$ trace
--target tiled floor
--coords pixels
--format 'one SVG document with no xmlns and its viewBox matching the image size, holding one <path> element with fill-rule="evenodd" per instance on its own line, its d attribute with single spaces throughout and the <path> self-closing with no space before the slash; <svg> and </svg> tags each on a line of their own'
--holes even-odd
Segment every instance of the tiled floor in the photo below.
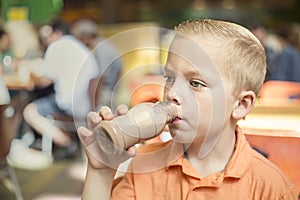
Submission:
<svg viewBox="0 0 300 200">
<path fill-rule="evenodd" d="M 32 171 L 26 170 L 14 169 L 17 177 L 24 200 L 69 200 L 80 199 L 85 173 L 85 164 L 80 156 L 72 160 L 55 161 L 51 166 L 45 169 Z M 10 186 L 9 181 L 5 180 L 0 182 L 0 200 L 14 200 L 15 198 L 14 194 L 9 190 Z"/>
</svg>

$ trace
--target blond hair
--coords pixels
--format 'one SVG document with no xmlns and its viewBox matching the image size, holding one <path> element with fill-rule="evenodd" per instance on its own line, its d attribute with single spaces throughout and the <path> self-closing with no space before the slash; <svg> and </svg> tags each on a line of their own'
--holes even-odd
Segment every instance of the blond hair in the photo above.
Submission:
<svg viewBox="0 0 300 200">
<path fill-rule="evenodd" d="M 184 22 L 175 27 L 175 31 L 188 36 L 193 36 L 205 38 L 210 43 L 215 43 L 219 41 L 221 52 L 217 55 L 223 56 L 224 62 L 224 69 L 221 69 L 229 80 L 233 81 L 234 93 L 237 94 L 245 90 L 249 90 L 253 91 L 258 95 L 265 78 L 266 68 L 266 58 L 263 46 L 261 44 L 257 38 L 247 29 L 237 24 L 229 22 L 207 19 L 201 20 L 192 20 Z"/>
</svg>

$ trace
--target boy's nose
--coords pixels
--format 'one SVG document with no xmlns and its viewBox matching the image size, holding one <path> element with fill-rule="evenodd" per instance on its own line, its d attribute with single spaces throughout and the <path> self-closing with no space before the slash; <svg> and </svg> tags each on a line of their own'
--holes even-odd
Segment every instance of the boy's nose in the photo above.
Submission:
<svg viewBox="0 0 300 200">
<path fill-rule="evenodd" d="M 165 99 L 174 103 L 178 105 L 179 103 L 180 105 L 179 95 L 178 91 L 177 93 L 175 86 L 174 88 L 174 84 L 172 87 L 169 87 L 165 88 Z"/>
</svg>

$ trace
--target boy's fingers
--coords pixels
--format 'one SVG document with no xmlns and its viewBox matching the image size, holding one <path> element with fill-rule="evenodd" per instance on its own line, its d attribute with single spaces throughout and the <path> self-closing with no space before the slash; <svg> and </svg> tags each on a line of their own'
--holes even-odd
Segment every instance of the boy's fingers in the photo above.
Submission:
<svg viewBox="0 0 300 200">
<path fill-rule="evenodd" d="M 102 120 L 98 113 L 94 112 L 89 112 L 87 118 L 88 127 L 91 129 L 92 129 L 98 125 L 101 121 Z"/>
<path fill-rule="evenodd" d="M 110 120 L 113 119 L 114 116 L 111 110 L 108 106 L 104 106 L 102 107 L 101 107 L 99 112 L 100 116 L 101 117 L 106 120 Z"/>
<path fill-rule="evenodd" d="M 78 128 L 78 134 L 83 137 L 86 138 L 84 137 L 88 137 L 92 134 L 90 130 L 82 126 Z"/>
<path fill-rule="evenodd" d="M 90 130 L 82 126 L 80 127 L 79 127 L 77 131 L 78 133 L 78 135 L 81 140 L 85 145 L 87 144 L 87 140 L 89 140 L 93 134 L 94 133 Z"/>
<path fill-rule="evenodd" d="M 79 127 L 77 131 L 78 133 L 78 135 L 82 143 L 85 148 L 89 147 L 90 145 L 96 142 L 96 140 L 94 132 L 82 126 L 80 127 Z"/>
<path fill-rule="evenodd" d="M 119 105 L 116 109 L 116 116 L 123 115 L 127 113 L 128 111 L 128 107 L 124 104 Z"/>
</svg>

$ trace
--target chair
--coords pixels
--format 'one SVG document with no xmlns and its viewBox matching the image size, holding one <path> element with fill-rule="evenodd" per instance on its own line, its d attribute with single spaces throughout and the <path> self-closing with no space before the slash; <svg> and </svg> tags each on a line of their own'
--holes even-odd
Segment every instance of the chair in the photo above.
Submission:
<svg viewBox="0 0 300 200">
<path fill-rule="evenodd" d="M 164 81 L 165 81 L 163 77 L 161 76 L 149 75 L 147 76 L 143 76 L 134 80 L 131 82 L 129 87 L 131 92 L 130 101 L 130 105 L 131 107 L 143 102 L 152 102 L 154 103 L 163 99 Z"/>
<path fill-rule="evenodd" d="M 77 132 L 77 130 L 74 119 L 72 116 L 60 114 L 54 114 L 56 115 L 51 115 L 47 117 L 52 124 L 57 127 L 63 131 L 67 132 L 76 136 Z M 45 153 L 50 161 L 52 158 L 52 146 L 53 148 L 52 141 L 53 143 L 51 135 L 45 133 L 42 137 L 42 152 Z"/>
<path fill-rule="evenodd" d="M 12 140 L 15 138 L 18 132 L 22 117 L 22 108 L 24 100 L 23 96 L 21 94 L 21 98 L 19 97 L 14 98 L 9 104 L 0 105 L 0 178 L 1 180 L 7 177 L 9 177 L 14 189 L 15 196 L 17 200 L 21 200 L 23 199 L 19 185 L 14 172 L 13 168 L 7 163 L 6 158 L 9 152 Z"/>
<path fill-rule="evenodd" d="M 259 98 L 264 98 L 283 99 L 287 99 L 296 98 L 300 99 L 300 83 L 296 82 L 295 82 L 271 80 L 266 82 L 265 82 L 262 87 L 262 89 L 260 93 Z"/>
<path fill-rule="evenodd" d="M 57 127 L 63 131 L 70 133 L 77 139 L 77 127 L 81 125 L 83 126 L 87 126 L 86 121 L 79 121 L 72 116 L 68 115 L 60 114 L 55 114 L 53 115 L 47 116 L 47 117 L 52 124 Z M 97 78 L 90 80 L 88 90 L 88 94 L 90 98 L 92 108 L 94 109 L 96 106 L 97 98 L 96 100 L 98 90 L 97 86 L 98 82 Z M 43 134 L 42 139 L 42 149 L 43 153 L 45 153 L 49 159 L 52 159 L 52 139 L 51 135 L 45 134 Z M 81 149 L 83 160 L 86 161 L 86 157 L 83 149 L 79 141 L 78 146 L 79 144 Z"/>
</svg>

